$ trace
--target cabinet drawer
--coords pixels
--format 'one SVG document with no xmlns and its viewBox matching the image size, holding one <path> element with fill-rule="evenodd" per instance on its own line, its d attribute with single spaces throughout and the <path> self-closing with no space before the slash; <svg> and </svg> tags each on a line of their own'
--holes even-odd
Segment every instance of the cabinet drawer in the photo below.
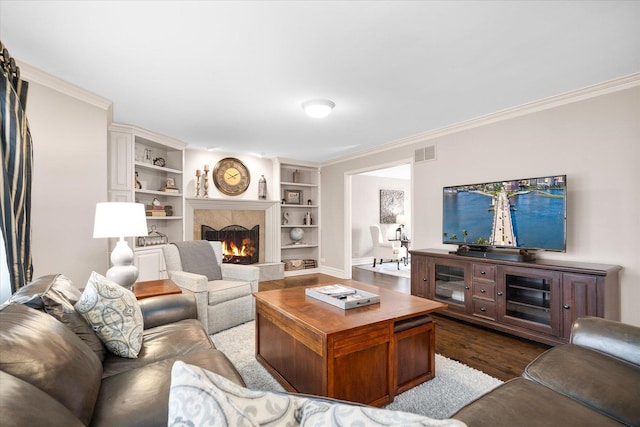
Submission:
<svg viewBox="0 0 640 427">
<path fill-rule="evenodd" d="M 496 268 L 494 265 L 482 264 L 473 264 L 473 275 L 474 279 L 478 279 L 490 281 L 495 281 L 496 275 Z"/>
<path fill-rule="evenodd" d="M 473 315 L 475 316 L 484 317 L 492 320 L 496 320 L 496 307 L 495 302 L 479 299 L 473 298 Z"/>
<path fill-rule="evenodd" d="M 478 282 L 474 281 L 472 285 L 472 293 L 473 297 L 476 297 L 490 300 L 495 302 L 495 291 L 496 287 L 495 283 L 487 282 Z"/>
</svg>

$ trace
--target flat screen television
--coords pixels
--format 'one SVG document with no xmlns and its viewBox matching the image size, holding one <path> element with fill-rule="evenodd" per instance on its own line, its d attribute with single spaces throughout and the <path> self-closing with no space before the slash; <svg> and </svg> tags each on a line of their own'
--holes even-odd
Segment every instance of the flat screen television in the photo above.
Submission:
<svg viewBox="0 0 640 427">
<path fill-rule="evenodd" d="M 496 248 L 518 249 L 522 252 L 530 250 L 534 251 L 541 250 L 562 252 L 566 251 L 566 175 L 551 176 L 443 187 L 443 243 L 480 251 Z"/>
</svg>

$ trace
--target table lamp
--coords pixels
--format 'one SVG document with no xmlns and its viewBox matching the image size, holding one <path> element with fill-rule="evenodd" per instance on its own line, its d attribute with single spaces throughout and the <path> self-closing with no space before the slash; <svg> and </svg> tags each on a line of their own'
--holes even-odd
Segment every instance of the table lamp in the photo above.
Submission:
<svg viewBox="0 0 640 427">
<path fill-rule="evenodd" d="M 406 239 L 406 235 L 404 231 L 404 228 L 406 224 L 407 226 L 409 220 L 407 215 L 405 214 L 398 214 L 396 217 L 396 222 L 399 226 L 397 231 L 399 230 L 401 235 L 397 238 L 400 240 L 404 240 Z"/>
<path fill-rule="evenodd" d="M 144 236 L 148 235 L 145 208 L 144 204 L 137 203 L 112 202 L 104 202 L 96 204 L 93 238 L 120 238 L 112 252 L 110 258 L 113 265 L 106 273 L 106 277 L 124 287 L 130 288 L 138 277 L 138 268 L 133 264 L 134 254 L 124 237 Z"/>
</svg>

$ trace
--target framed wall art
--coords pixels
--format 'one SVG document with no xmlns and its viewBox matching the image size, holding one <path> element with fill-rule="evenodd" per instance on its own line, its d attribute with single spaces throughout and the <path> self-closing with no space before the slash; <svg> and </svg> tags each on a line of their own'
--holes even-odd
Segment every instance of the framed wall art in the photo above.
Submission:
<svg viewBox="0 0 640 427">
<path fill-rule="evenodd" d="M 300 190 L 291 190 L 285 189 L 284 192 L 284 198 L 285 204 L 301 204 L 302 198 L 302 191 Z"/>
<path fill-rule="evenodd" d="M 396 223 L 396 216 L 404 213 L 404 191 L 400 190 L 390 190 L 380 189 L 380 224 L 392 224 Z"/>
</svg>

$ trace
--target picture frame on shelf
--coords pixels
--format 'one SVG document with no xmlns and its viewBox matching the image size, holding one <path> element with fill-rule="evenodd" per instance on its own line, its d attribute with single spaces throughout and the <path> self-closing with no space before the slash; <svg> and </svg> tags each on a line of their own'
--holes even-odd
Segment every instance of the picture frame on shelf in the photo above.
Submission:
<svg viewBox="0 0 640 427">
<path fill-rule="evenodd" d="M 285 189 L 284 192 L 284 198 L 285 204 L 294 204 L 298 205 L 302 203 L 302 191 L 300 190 L 293 190 Z"/>
</svg>

